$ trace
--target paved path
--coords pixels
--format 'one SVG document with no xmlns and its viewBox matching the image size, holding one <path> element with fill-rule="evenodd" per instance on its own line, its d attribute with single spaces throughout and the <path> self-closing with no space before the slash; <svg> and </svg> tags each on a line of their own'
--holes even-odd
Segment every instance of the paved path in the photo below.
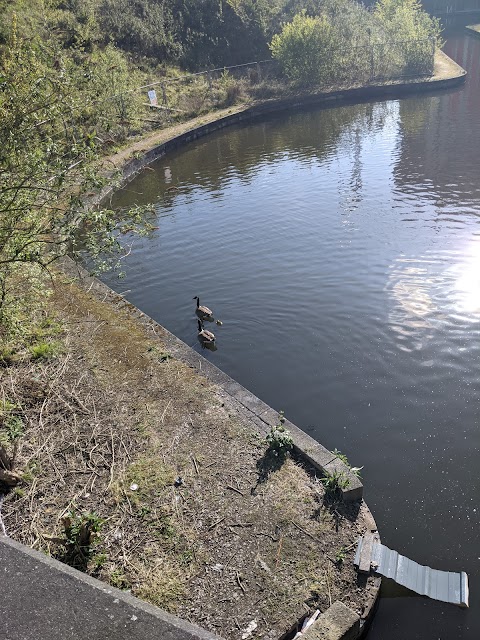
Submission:
<svg viewBox="0 0 480 640">
<path fill-rule="evenodd" d="M 191 624 L 143 602 L 126 593 L 113 588 L 44 555 L 34 551 L 0 534 L 0 640 L 219 640 L 219 638 Z"/>
</svg>

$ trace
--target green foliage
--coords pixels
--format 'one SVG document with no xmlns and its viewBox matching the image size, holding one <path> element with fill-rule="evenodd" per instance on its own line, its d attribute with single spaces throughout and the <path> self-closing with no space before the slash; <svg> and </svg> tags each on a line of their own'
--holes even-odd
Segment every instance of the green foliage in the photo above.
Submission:
<svg viewBox="0 0 480 640">
<path fill-rule="evenodd" d="M 334 471 L 333 473 L 326 476 L 320 479 L 325 489 L 325 493 L 329 496 L 334 496 L 338 494 L 341 490 L 348 488 L 349 484 L 349 480 L 345 473 L 337 471 Z"/>
<path fill-rule="evenodd" d="M 324 0 L 317 6 L 301 11 L 289 22 L 283 25 L 281 32 L 273 36 L 270 46 L 273 57 L 279 61 L 287 77 L 301 85 L 326 85 L 330 83 L 368 81 L 376 77 L 398 77 L 402 75 L 419 75 L 432 73 L 434 47 L 440 44 L 440 22 L 425 12 L 418 0 L 380 0 L 372 13 L 364 7 L 349 0 Z"/>
<path fill-rule="evenodd" d="M 18 439 L 23 435 L 25 426 L 23 420 L 20 416 L 13 415 L 8 417 L 5 421 L 3 426 L 5 430 L 8 440 L 12 443 Z"/>
<path fill-rule="evenodd" d="M 280 412 L 279 419 L 280 424 L 272 426 L 266 437 L 266 442 L 268 446 L 267 454 L 269 454 L 279 459 L 283 459 L 293 447 L 293 440 L 289 431 L 285 428 L 283 412 Z"/>
<path fill-rule="evenodd" d="M 346 560 L 347 556 L 347 549 L 344 547 L 340 547 L 342 548 L 338 549 L 335 555 L 335 561 L 338 565 L 342 565 L 345 560 Z"/>
<path fill-rule="evenodd" d="M 397 55 L 401 57 L 405 72 L 422 74 L 430 73 L 433 69 L 432 53 L 434 46 L 441 46 L 441 29 L 439 19 L 429 16 L 424 10 L 419 0 L 379 0 L 375 6 L 374 15 L 384 28 L 387 40 L 393 40 L 403 44 Z"/>
<path fill-rule="evenodd" d="M 338 450 L 335 448 L 332 452 L 335 456 L 341 460 L 349 469 L 352 473 L 360 479 L 361 478 L 361 474 L 360 473 L 364 466 L 360 467 L 356 467 L 352 466 L 351 465 L 346 455 L 342 453 Z"/>
<path fill-rule="evenodd" d="M 331 24 L 325 17 L 310 17 L 304 11 L 295 16 L 291 22 L 284 25 L 280 34 L 276 34 L 272 39 L 270 47 L 274 58 L 279 61 L 286 74 L 290 79 L 304 85 L 315 84 L 328 80 L 329 62 L 334 46 L 334 36 Z"/>
<path fill-rule="evenodd" d="M 101 40 L 101 30 L 95 14 L 97 4 L 96 0 L 52 0 L 49 10 L 46 14 L 46 18 L 50 33 L 53 33 L 65 48 L 73 47 L 87 51 L 92 51 L 95 44 Z"/>
<path fill-rule="evenodd" d="M 57 342 L 39 342 L 29 347 L 29 349 L 33 360 L 44 360 L 49 359 L 55 357 L 60 353 L 62 349 L 62 345 Z"/>
<path fill-rule="evenodd" d="M 176 26 L 172 13 L 171 3 L 151 0 L 136 1 L 126 0 L 102 0 L 99 4 L 98 10 L 99 20 L 102 32 L 109 35 L 116 45 L 127 51 L 150 57 L 173 60 L 178 58 L 182 52 L 182 46 L 176 37 Z"/>
<path fill-rule="evenodd" d="M 63 559 L 66 563 L 81 570 L 85 570 L 87 564 L 94 551 L 94 545 L 104 521 L 96 514 L 92 512 L 82 513 L 78 513 L 74 510 L 66 515 L 62 520 L 65 538 L 65 555 Z"/>
<path fill-rule="evenodd" d="M 82 199 L 89 190 L 101 186 L 96 174 L 97 145 L 106 137 L 123 137 L 135 119 L 139 102 L 126 90 L 138 79 L 129 76 L 128 65 L 123 55 L 109 46 L 85 59 L 83 55 L 74 59 L 59 48 L 55 41 L 28 40 L 18 37 L 15 17 L 8 44 L 0 55 L 0 228 L 0 320 L 7 333 L 22 325 L 22 305 L 28 306 L 29 302 L 17 293 L 25 290 L 38 301 L 46 287 L 42 275 L 57 258 L 67 253 L 75 255 L 78 250 L 90 250 L 92 256 L 121 255 L 123 243 L 119 239 L 116 220 L 109 211 L 87 212 Z M 141 228 L 141 213 L 136 209 L 128 219 L 132 232 Z M 83 225 L 86 230 L 80 247 L 78 243 L 78 231 Z"/>
<path fill-rule="evenodd" d="M 15 445 L 16 441 L 23 435 L 25 428 L 24 420 L 21 415 L 21 407 L 7 398 L 3 398 L 0 402 L 0 447 L 6 448 L 10 445 Z"/>
<path fill-rule="evenodd" d="M 225 106 L 229 106 L 235 104 L 241 96 L 241 86 L 240 82 L 235 79 L 227 70 L 224 70 L 221 77 L 219 81 L 220 88 L 225 94 L 224 102 Z"/>
</svg>

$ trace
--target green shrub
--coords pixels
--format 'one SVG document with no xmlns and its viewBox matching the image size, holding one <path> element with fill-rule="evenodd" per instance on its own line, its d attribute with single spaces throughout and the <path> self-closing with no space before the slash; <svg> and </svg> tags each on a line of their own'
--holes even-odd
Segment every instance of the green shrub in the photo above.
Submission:
<svg viewBox="0 0 480 640">
<path fill-rule="evenodd" d="M 274 35 L 270 45 L 273 57 L 278 60 L 287 76 L 293 81 L 302 85 L 309 85 L 321 83 L 329 78 L 331 74 L 331 58 L 334 47 L 334 36 L 332 26 L 326 17 L 310 17 L 303 11 L 295 16 L 291 22 L 284 25 L 280 34 Z"/>
<path fill-rule="evenodd" d="M 62 348 L 60 344 L 56 342 L 40 342 L 35 344 L 30 347 L 31 356 L 33 360 L 49 359 L 56 356 L 61 352 Z"/>
<path fill-rule="evenodd" d="M 268 453 L 280 459 L 284 458 L 293 447 L 293 439 L 289 431 L 285 428 L 283 412 L 280 412 L 279 419 L 279 425 L 273 425 L 266 437 L 266 442 L 268 446 Z"/>
</svg>

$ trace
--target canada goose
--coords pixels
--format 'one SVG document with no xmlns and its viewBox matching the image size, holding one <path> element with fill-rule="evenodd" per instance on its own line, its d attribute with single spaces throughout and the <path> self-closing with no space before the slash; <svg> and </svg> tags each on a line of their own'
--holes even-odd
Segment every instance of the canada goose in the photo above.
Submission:
<svg viewBox="0 0 480 640">
<path fill-rule="evenodd" d="M 200 320 L 198 320 L 198 337 L 200 341 L 204 344 L 211 344 L 215 342 L 215 335 L 211 332 L 203 328 L 203 326 Z"/>
<path fill-rule="evenodd" d="M 194 296 L 196 297 L 192 298 L 197 300 L 196 315 L 201 319 L 213 320 L 213 313 L 208 307 L 204 306 L 200 306 L 199 296 Z"/>
</svg>

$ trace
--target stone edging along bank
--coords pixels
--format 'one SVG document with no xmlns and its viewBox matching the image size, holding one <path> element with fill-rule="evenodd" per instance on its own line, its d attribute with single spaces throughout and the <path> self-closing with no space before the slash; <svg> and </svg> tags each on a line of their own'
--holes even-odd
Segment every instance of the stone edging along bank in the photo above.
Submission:
<svg viewBox="0 0 480 640">
<path fill-rule="evenodd" d="M 467 33 L 472 36 L 480 38 L 480 24 L 476 24 L 474 25 L 469 25 L 465 27 Z"/>
<path fill-rule="evenodd" d="M 134 178 L 139 171 L 168 152 L 209 133 L 237 123 L 247 122 L 269 113 L 316 105 L 329 105 L 383 97 L 398 97 L 420 91 L 453 88 L 464 81 L 466 72 L 441 51 L 436 52 L 434 76 L 427 80 L 369 86 L 304 96 L 240 107 L 205 124 L 186 123 L 185 128 L 180 134 L 155 144 L 155 134 L 131 148 L 143 154 L 140 158 L 131 159 L 121 153 L 121 182 L 125 184 Z M 278 412 L 273 409 L 232 379 L 121 296 L 74 264 L 69 260 L 65 260 L 62 266 L 65 271 L 80 281 L 82 285 L 97 296 L 119 308 L 125 308 L 147 328 L 160 337 L 174 357 L 188 364 L 218 386 L 226 401 L 258 427 L 260 434 L 266 434 L 278 421 Z M 292 423 L 286 420 L 285 425 L 292 435 L 296 453 L 323 474 L 344 473 L 349 480 L 349 485 L 342 491 L 345 501 L 360 501 L 363 495 L 363 484 L 340 459 Z M 355 640 L 361 636 L 367 621 L 372 617 L 380 586 L 380 578 L 376 578 L 376 589 L 366 604 L 362 620 L 347 607 L 339 602 L 334 603 L 318 620 L 306 634 L 304 638 L 328 638 L 332 640 Z M 87 206 L 98 205 L 112 194 L 120 185 L 112 183 L 87 201 Z M 367 528 L 372 531 L 378 530 L 373 517 L 366 507 Z"/>
</svg>

